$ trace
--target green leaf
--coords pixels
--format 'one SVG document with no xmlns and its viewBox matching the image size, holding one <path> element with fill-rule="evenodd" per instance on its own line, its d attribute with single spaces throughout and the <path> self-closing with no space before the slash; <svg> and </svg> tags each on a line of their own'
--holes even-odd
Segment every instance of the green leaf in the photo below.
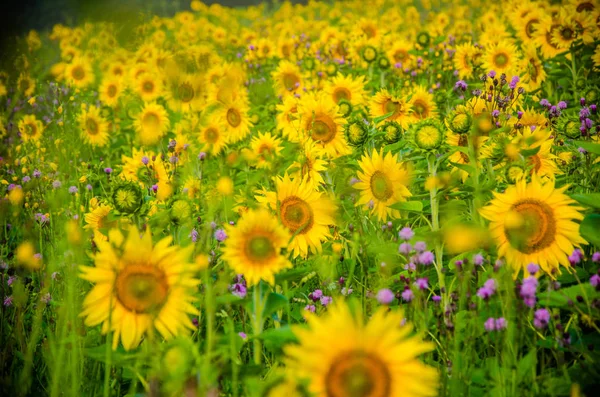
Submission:
<svg viewBox="0 0 600 397">
<path fill-rule="evenodd" d="M 278 328 L 269 329 L 261 333 L 258 337 L 259 339 L 263 340 L 264 346 L 271 351 L 275 353 L 279 353 L 285 344 L 297 341 L 297 339 L 289 326 L 283 326 Z"/>
<path fill-rule="evenodd" d="M 518 364 L 518 379 L 521 380 L 526 379 L 527 376 L 531 376 L 532 372 L 536 365 L 537 361 L 537 349 L 532 348 L 526 356 L 522 357 Z"/>
<path fill-rule="evenodd" d="M 588 214 L 580 224 L 580 232 L 583 238 L 595 246 L 600 247 L 600 214 Z"/>
<path fill-rule="evenodd" d="M 550 307 L 561 307 L 565 308 L 570 306 L 569 301 L 576 305 L 577 305 L 577 296 L 586 296 L 590 300 L 600 297 L 600 292 L 596 291 L 595 287 L 588 283 L 583 284 L 579 284 L 569 287 L 561 289 L 557 291 L 549 291 L 541 293 L 538 295 L 540 305 Z"/>
<path fill-rule="evenodd" d="M 372 119 L 374 124 L 378 124 L 382 121 L 393 115 L 396 112 L 394 111 L 391 112 L 386 114 Z"/>
<path fill-rule="evenodd" d="M 419 201 L 407 201 L 403 202 L 399 202 L 394 204 L 390 206 L 391 208 L 403 211 L 422 212 L 423 208 L 423 203 Z"/>
<path fill-rule="evenodd" d="M 588 194 L 575 194 L 571 195 L 572 198 L 583 204 L 593 208 L 600 208 L 600 193 L 592 193 Z"/>
<path fill-rule="evenodd" d="M 574 141 L 574 144 L 584 149 L 588 152 L 600 155 L 600 144 L 597 144 L 584 141 Z"/>
<path fill-rule="evenodd" d="M 475 169 L 473 166 L 465 164 L 461 164 L 452 162 L 450 162 L 452 165 L 466 172 L 470 175 L 472 175 L 475 173 Z"/>
<path fill-rule="evenodd" d="M 265 318 L 288 305 L 288 299 L 283 295 L 273 292 L 268 295 L 267 300 L 263 309 L 263 317 Z"/>
<path fill-rule="evenodd" d="M 283 281 L 290 281 L 299 280 L 311 271 L 311 267 L 300 267 L 294 268 L 278 274 L 275 277 L 276 284 L 277 284 Z"/>
<path fill-rule="evenodd" d="M 536 155 L 540 150 L 542 146 L 538 146 L 530 149 L 525 149 L 520 151 L 521 155 L 526 158 L 529 157 Z"/>
</svg>

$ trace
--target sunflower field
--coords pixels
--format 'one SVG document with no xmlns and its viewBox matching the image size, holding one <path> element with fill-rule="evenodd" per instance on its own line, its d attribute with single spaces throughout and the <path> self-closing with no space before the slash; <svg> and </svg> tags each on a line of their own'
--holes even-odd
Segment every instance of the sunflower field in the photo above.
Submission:
<svg viewBox="0 0 600 397">
<path fill-rule="evenodd" d="M 267 2 L 249 7 L 230 7 L 193 0 L 172 13 L 140 8 L 135 17 L 109 21 L 95 15 L 10 37 L 0 62 L 0 394 L 4 396 L 242 396 L 257 397 L 594 396 L 600 381 L 600 0 L 510 0 L 497 2 L 433 0 Z"/>
</svg>

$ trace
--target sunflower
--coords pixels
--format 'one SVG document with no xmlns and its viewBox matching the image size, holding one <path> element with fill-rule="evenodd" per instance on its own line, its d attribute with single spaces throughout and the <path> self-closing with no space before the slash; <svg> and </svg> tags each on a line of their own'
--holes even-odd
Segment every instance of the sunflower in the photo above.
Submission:
<svg viewBox="0 0 600 397">
<path fill-rule="evenodd" d="M 228 142 L 234 143 L 244 139 L 249 134 L 251 123 L 248 114 L 249 107 L 247 101 L 243 100 L 240 100 L 224 104 L 214 113 L 225 128 Z"/>
<path fill-rule="evenodd" d="M 117 347 L 120 340 L 126 350 L 136 348 L 146 333 L 155 328 L 166 340 L 194 328 L 188 314 L 200 314 L 192 304 L 195 299 L 193 293 L 199 282 L 193 275 L 195 265 L 188 262 L 193 246 L 184 249 L 171 245 L 172 237 L 166 237 L 154 245 L 149 230 L 142 234 L 132 228 L 126 237 L 118 229 L 112 229 L 109 233 L 109 242 L 96 234 L 94 241 L 98 250 L 94 256 L 95 266 L 80 266 L 80 277 L 95 284 L 84 300 L 81 316 L 85 318 L 85 324 L 90 327 L 102 324 L 102 333 L 113 331 L 113 350 Z"/>
<path fill-rule="evenodd" d="M 393 114 L 381 122 L 394 121 L 398 123 L 403 129 L 407 129 L 412 119 L 411 115 L 412 113 L 412 105 L 399 96 L 392 95 L 387 89 L 381 89 L 370 101 L 369 108 L 370 116 L 373 118 L 381 117 L 390 113 Z"/>
<path fill-rule="evenodd" d="M 220 123 L 212 122 L 207 125 L 201 128 L 198 137 L 198 139 L 203 146 L 203 150 L 207 150 L 213 155 L 218 155 L 223 149 L 226 145 L 228 141 L 223 127 Z"/>
<path fill-rule="evenodd" d="M 358 172 L 359 182 L 355 183 L 352 187 L 361 190 L 360 197 L 356 204 L 366 206 L 371 212 L 376 214 L 379 220 L 386 221 L 388 216 L 394 219 L 400 216 L 400 212 L 389 207 L 398 202 L 404 201 L 412 195 L 407 187 L 410 180 L 410 174 L 407 169 L 406 165 L 398 162 L 398 155 L 392 155 L 389 151 L 385 156 L 381 148 L 381 152 L 373 151 L 371 155 L 363 155 L 361 159 L 358 163 L 362 170 Z"/>
<path fill-rule="evenodd" d="M 298 94 L 303 92 L 304 85 L 303 82 L 304 79 L 300 69 L 296 64 L 286 60 L 281 60 L 276 70 L 271 73 L 276 94 L 282 96 L 282 97 L 290 95 Z"/>
<path fill-rule="evenodd" d="M 168 173 L 163 161 L 162 162 L 160 156 L 156 156 L 154 152 L 141 150 L 133 147 L 131 157 L 122 155 L 121 162 L 123 166 L 122 171 L 119 176 L 122 180 L 138 182 L 142 187 L 149 186 L 155 182 L 159 182 L 168 180 Z"/>
<path fill-rule="evenodd" d="M 84 217 L 86 225 L 82 228 L 92 230 L 97 230 L 105 228 L 112 228 L 115 223 L 108 221 L 108 217 L 111 212 L 112 208 L 107 205 L 101 204 L 88 213 Z"/>
<path fill-rule="evenodd" d="M 25 97 L 32 96 L 35 91 L 36 86 L 34 80 L 26 73 L 20 73 L 19 77 L 17 81 L 17 87 L 20 93 Z"/>
<path fill-rule="evenodd" d="M 123 89 L 121 79 L 115 78 L 105 78 L 102 82 L 99 88 L 99 98 L 102 103 L 107 106 L 112 107 L 116 106 Z"/>
<path fill-rule="evenodd" d="M 18 122 L 18 128 L 22 138 L 24 142 L 31 141 L 36 141 L 40 139 L 44 129 L 43 125 L 41 121 L 37 119 L 35 115 L 26 115 Z"/>
<path fill-rule="evenodd" d="M 365 104 L 365 97 L 366 93 L 364 87 L 365 84 L 364 77 L 360 76 L 355 78 L 339 74 L 326 84 L 324 90 L 332 99 L 337 105 L 343 100 L 349 101 L 354 106 Z"/>
<path fill-rule="evenodd" d="M 158 98 L 163 94 L 163 84 L 156 74 L 149 72 L 145 72 L 138 76 L 134 82 L 134 90 L 140 97 L 144 102 L 148 102 L 153 101 Z"/>
<path fill-rule="evenodd" d="M 455 68 L 458 72 L 458 74 L 461 79 L 472 78 L 478 60 L 481 54 L 479 49 L 473 45 L 469 43 L 464 43 L 466 44 L 457 45 L 455 51 L 453 58 L 453 63 Z"/>
<path fill-rule="evenodd" d="M 277 113 L 276 120 L 277 124 L 277 128 L 285 138 L 292 142 L 296 142 L 300 140 L 300 121 L 298 111 L 298 99 L 292 96 L 287 96 L 283 98 L 283 103 L 276 105 Z"/>
<path fill-rule="evenodd" d="M 100 109 L 94 106 L 90 106 L 86 109 L 82 109 L 81 113 L 78 116 L 78 121 L 81 131 L 82 139 L 93 146 L 97 146 L 101 147 L 106 145 L 108 141 L 109 135 L 107 131 L 108 127 L 107 121 L 103 119 L 100 114 Z"/>
<path fill-rule="evenodd" d="M 399 64 L 403 68 L 412 68 L 414 61 L 414 56 L 409 53 L 413 50 L 412 44 L 408 41 L 401 38 L 396 38 L 398 39 L 392 41 L 387 48 L 386 54 L 389 60 L 394 64 Z"/>
<path fill-rule="evenodd" d="M 165 92 L 165 97 L 168 106 L 171 110 L 184 112 L 199 111 L 206 103 L 207 91 L 205 78 L 198 74 L 188 74 L 178 73 L 174 78 L 168 79 Z"/>
<path fill-rule="evenodd" d="M 504 40 L 493 45 L 489 46 L 483 56 L 483 67 L 485 71 L 489 71 L 493 70 L 500 74 L 504 72 L 507 76 L 511 76 L 517 65 L 519 60 L 519 53 L 516 47 L 508 41 Z"/>
<path fill-rule="evenodd" d="M 344 120 L 339 113 L 337 105 L 330 99 L 322 95 L 317 97 L 305 96 L 300 104 L 299 110 L 301 122 L 301 130 L 308 134 L 312 140 L 318 143 L 328 155 L 335 158 L 352 152 L 346 141 L 343 131 Z"/>
<path fill-rule="evenodd" d="M 542 54 L 545 59 L 549 59 L 554 57 L 560 53 L 561 51 L 558 46 L 554 43 L 552 39 L 555 34 L 555 32 L 560 26 L 559 24 L 554 22 L 552 17 L 548 15 L 544 15 L 541 22 L 539 23 L 538 28 L 535 33 L 535 45 L 540 49 Z"/>
<path fill-rule="evenodd" d="M 316 190 L 307 182 L 306 178 L 301 180 L 290 178 L 286 173 L 283 177 L 279 177 L 275 179 L 276 192 L 262 190 L 256 200 L 275 210 L 281 222 L 290 232 L 294 236 L 288 248 L 293 252 L 293 257 L 301 256 L 306 257 L 311 250 L 314 254 L 322 251 L 321 243 L 330 237 L 329 226 L 335 223 L 333 217 L 336 207 L 332 201 Z"/>
<path fill-rule="evenodd" d="M 559 271 L 559 265 L 569 266 L 568 256 L 573 252 L 574 248 L 586 243 L 579 233 L 579 225 L 574 221 L 583 219 L 582 208 L 571 205 L 576 202 L 564 194 L 567 186 L 555 190 L 553 182 L 542 183 L 539 178 L 534 176 L 529 184 L 524 179 L 508 187 L 504 193 L 495 193 L 495 198 L 485 207 L 480 210 L 481 215 L 490 221 L 490 231 L 497 244 L 499 256 L 506 258 L 508 264 L 513 267 L 515 276 L 530 263 L 539 264 L 544 271 L 552 275 L 555 271 Z"/>
<path fill-rule="evenodd" d="M 235 226 L 227 225 L 226 230 L 228 237 L 225 244 L 222 257 L 236 273 L 243 274 L 249 286 L 256 284 L 262 279 L 271 285 L 275 283 L 275 274 L 284 269 L 292 266 L 288 259 L 282 253 L 291 237 L 290 233 L 280 224 L 278 220 L 265 209 L 247 211 Z"/>
<path fill-rule="evenodd" d="M 546 75 L 543 64 L 537 54 L 536 47 L 533 45 L 529 45 L 524 48 L 523 56 L 519 70 L 521 70 L 522 82 L 527 90 L 532 91 L 538 89 L 545 80 L 546 79 Z"/>
<path fill-rule="evenodd" d="M 570 48 L 571 44 L 579 37 L 579 34 L 583 32 L 583 26 L 580 26 L 565 8 L 561 8 L 559 19 L 560 23 L 556 29 L 552 30 L 550 41 L 559 49 L 564 50 Z"/>
<path fill-rule="evenodd" d="M 268 133 L 260 133 L 259 131 L 258 135 L 253 138 L 250 143 L 250 152 L 256 163 L 256 168 L 268 168 L 271 164 L 271 160 L 279 155 L 282 149 L 281 140 Z"/>
<path fill-rule="evenodd" d="M 327 161 L 322 158 L 324 155 L 323 149 L 318 146 L 312 139 L 307 139 L 302 146 L 302 151 L 297 161 L 294 161 L 288 170 L 291 171 L 290 176 L 294 179 L 300 180 L 305 179 L 307 184 L 316 190 L 324 181 L 320 173 L 321 171 L 325 171 L 327 168 Z"/>
<path fill-rule="evenodd" d="M 169 127 L 170 123 L 167 113 L 164 107 L 154 102 L 146 104 L 140 113 L 136 117 L 134 121 L 134 125 L 140 141 L 143 145 L 151 145 L 156 144 L 167 131 Z"/>
<path fill-rule="evenodd" d="M 422 120 L 428 118 L 432 118 L 437 116 L 437 107 L 434 101 L 433 95 L 427 91 L 424 87 L 419 86 L 414 90 L 409 102 L 412 109 L 412 115 L 414 120 Z"/>
<path fill-rule="evenodd" d="M 90 85 L 94 80 L 94 76 L 92 66 L 90 62 L 86 59 L 82 57 L 77 57 L 72 60 L 65 68 L 65 79 L 68 83 L 72 83 L 75 87 L 80 88 L 84 88 Z"/>
<path fill-rule="evenodd" d="M 518 36 L 523 43 L 531 43 L 535 37 L 535 33 L 539 27 L 539 25 L 543 18 L 544 12 L 531 3 L 527 3 L 528 7 L 525 14 L 519 17 L 511 19 Z"/>
<path fill-rule="evenodd" d="M 425 365 L 418 360 L 416 356 L 433 350 L 433 345 L 410 336 L 413 327 L 408 324 L 402 325 L 404 318 L 401 311 L 390 311 L 384 307 L 379 308 L 365 325 L 363 312 L 358 310 L 353 314 L 344 302 L 329 308 L 324 316 L 309 315 L 308 320 L 308 327 L 298 326 L 292 328 L 300 343 L 286 346 L 284 350 L 286 367 L 290 377 L 294 378 L 307 379 L 309 391 L 316 396 L 339 397 L 345 396 L 376 397 L 382 396 L 399 397 L 435 396 L 438 392 L 437 388 L 439 376 L 435 369 Z"/>
</svg>

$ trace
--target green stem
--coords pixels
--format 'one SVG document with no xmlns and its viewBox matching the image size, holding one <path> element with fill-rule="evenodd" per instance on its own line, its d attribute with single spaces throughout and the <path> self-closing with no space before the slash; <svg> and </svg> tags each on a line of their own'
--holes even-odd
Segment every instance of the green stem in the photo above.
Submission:
<svg viewBox="0 0 600 397">
<path fill-rule="evenodd" d="M 254 286 L 253 303 L 253 325 L 254 337 L 253 341 L 254 353 L 254 362 L 257 366 L 261 364 L 262 352 L 262 348 L 260 339 L 258 337 L 262 332 L 263 323 L 262 314 L 263 309 L 261 296 L 260 291 L 260 283 L 258 283 Z"/>
<path fill-rule="evenodd" d="M 443 256 L 442 247 L 438 239 L 435 245 L 435 260 L 434 264 L 438 277 L 438 282 L 442 292 L 444 308 L 448 302 L 448 292 L 445 287 L 445 276 L 442 270 L 443 265 L 442 256 Z M 438 191 L 435 187 L 430 190 L 430 201 L 432 221 L 432 231 L 435 233 L 440 230 L 439 219 L 439 204 L 437 196 Z M 437 167 L 434 155 L 432 154 L 427 157 L 428 167 L 429 176 L 436 176 Z"/>
</svg>

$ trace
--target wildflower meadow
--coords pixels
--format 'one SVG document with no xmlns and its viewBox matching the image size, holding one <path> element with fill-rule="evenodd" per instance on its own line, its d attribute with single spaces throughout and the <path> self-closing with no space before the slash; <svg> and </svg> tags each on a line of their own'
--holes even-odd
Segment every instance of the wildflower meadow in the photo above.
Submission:
<svg viewBox="0 0 600 397">
<path fill-rule="evenodd" d="M 165 12 L 141 4 L 134 18 L 106 19 L 92 14 L 6 38 L 0 64 L 0 396 L 245 396 L 254 397 L 597 396 L 600 379 L 600 6 L 599 0 L 510 0 L 495 2 L 476 0 L 271 1 L 243 8 L 192 1 Z"/>
</svg>

